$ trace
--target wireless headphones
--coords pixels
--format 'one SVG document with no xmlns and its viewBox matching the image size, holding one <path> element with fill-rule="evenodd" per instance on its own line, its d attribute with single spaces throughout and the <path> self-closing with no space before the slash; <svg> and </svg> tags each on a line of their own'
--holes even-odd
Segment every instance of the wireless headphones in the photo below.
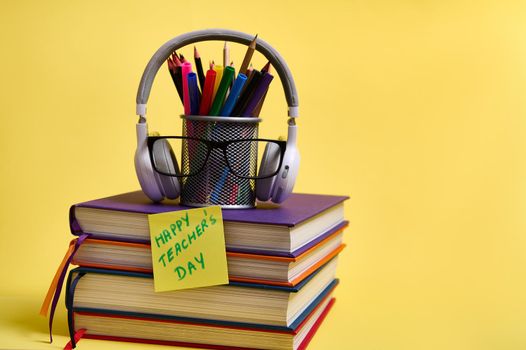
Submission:
<svg viewBox="0 0 526 350">
<path fill-rule="evenodd" d="M 184 46 L 201 41 L 229 41 L 249 45 L 253 39 L 251 35 L 236 31 L 220 29 L 208 29 L 188 33 L 175 37 L 160 47 L 150 60 L 145 69 L 141 79 L 136 98 L 136 113 L 140 118 L 136 125 L 137 147 L 135 154 L 135 168 L 139 182 L 144 193 L 154 202 L 159 202 L 165 198 L 172 199 L 179 197 L 181 190 L 181 186 L 177 177 L 168 176 L 160 174 L 154 170 L 149 154 L 147 143 L 148 131 L 146 116 L 146 106 L 154 79 L 159 69 L 172 53 Z M 283 85 L 288 106 L 288 134 L 285 152 L 280 169 L 273 177 L 256 180 L 256 198 L 262 201 L 270 200 L 275 203 L 282 203 L 292 192 L 299 166 L 300 156 L 296 146 L 297 138 L 297 127 L 295 121 L 299 111 L 296 87 L 290 71 L 284 60 L 274 48 L 264 41 L 258 38 L 256 42 L 256 50 L 263 54 L 270 62 L 277 72 Z M 155 148 L 153 156 L 156 162 L 172 172 L 179 170 L 178 163 L 173 151 L 167 142 L 163 139 L 162 147 Z M 269 169 L 276 169 L 280 158 L 280 149 L 276 144 L 268 143 L 264 151 L 259 170 L 259 174 L 269 173 Z"/>
</svg>

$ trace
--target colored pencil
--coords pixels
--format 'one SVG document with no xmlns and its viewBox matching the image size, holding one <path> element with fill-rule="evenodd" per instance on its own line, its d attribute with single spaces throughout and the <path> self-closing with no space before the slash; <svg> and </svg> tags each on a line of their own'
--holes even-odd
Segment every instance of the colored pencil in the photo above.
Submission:
<svg viewBox="0 0 526 350">
<path fill-rule="evenodd" d="M 247 76 L 247 80 L 241 92 L 241 96 L 243 93 L 250 83 L 251 79 L 252 81 L 253 73 L 254 70 L 252 65 L 251 63 L 248 69 L 247 68 L 247 73 L 244 74 Z"/>
<path fill-rule="evenodd" d="M 228 176 L 229 172 L 229 168 L 225 167 L 222 174 L 220 178 L 217 182 L 214 187 L 214 189 L 211 195 L 211 198 L 213 202 L 217 202 L 219 200 L 219 196 L 224 186 Z"/>
<path fill-rule="evenodd" d="M 216 78 L 214 87 L 213 98 L 212 96 L 213 100 L 214 100 L 220 83 L 222 78 L 223 72 L 223 66 L 219 65 L 214 65 L 213 69 L 216 73 Z"/>
<path fill-rule="evenodd" d="M 232 88 L 235 81 L 235 79 L 232 79 L 229 89 L 229 92 L 231 88 Z M 234 69 L 234 63 L 235 62 L 231 61 L 229 66 L 233 67 Z"/>
<path fill-rule="evenodd" d="M 230 49 L 227 41 L 225 41 L 223 51 L 223 66 L 226 67 L 229 65 L 230 59 Z"/>
<path fill-rule="evenodd" d="M 229 200 L 231 204 L 236 204 L 236 199 L 238 195 L 238 192 L 239 186 L 237 183 L 233 183 L 231 187 L 232 189 Z"/>
<path fill-rule="evenodd" d="M 188 85 L 190 98 L 191 114 L 192 115 L 198 115 L 199 111 L 200 99 L 200 94 L 197 81 L 197 74 L 192 72 L 188 74 Z"/>
<path fill-rule="evenodd" d="M 224 105 L 219 114 L 222 116 L 230 116 L 235 105 L 241 93 L 243 87 L 247 80 L 247 76 L 242 73 L 239 73 L 233 84 L 232 88 Z"/>
<path fill-rule="evenodd" d="M 213 93 L 213 89 L 215 82 L 216 76 L 216 72 L 210 68 L 207 72 L 204 85 L 201 101 L 199 112 L 199 115 L 208 115 L 212 102 Z"/>
<path fill-rule="evenodd" d="M 181 102 L 183 102 L 182 85 L 180 67 L 176 67 L 172 60 L 169 57 L 167 61 L 168 65 L 170 74 L 174 84 L 177 90 L 177 92 L 180 98 Z"/>
<path fill-rule="evenodd" d="M 258 103 L 252 114 L 253 114 L 254 117 L 259 117 L 261 110 L 268 92 L 268 87 L 267 89 L 265 92 L 265 93 Z M 260 70 L 264 73 L 265 72 L 271 73 L 270 72 L 271 68 L 270 61 Z"/>
<path fill-rule="evenodd" d="M 172 59 L 176 67 L 181 67 L 182 65 L 182 63 L 175 53 L 174 54 L 173 56 L 172 54 Z"/>
<path fill-rule="evenodd" d="M 173 60 L 175 64 L 176 62 L 176 66 L 178 62 L 179 64 L 178 63 L 179 67 L 182 63 L 180 61 L 179 57 L 175 51 L 174 51 L 171 56 L 172 58 L 172 62 Z"/>
<path fill-rule="evenodd" d="M 182 64 L 178 58 L 176 58 L 175 61 L 173 61 L 175 65 L 175 74 L 177 79 L 176 82 L 177 82 L 176 87 L 178 90 L 179 95 L 180 93 L 181 98 L 181 102 L 183 102 L 183 97 L 182 74 Z"/>
<path fill-rule="evenodd" d="M 223 72 L 221 81 L 214 98 L 212 106 L 210 110 L 209 114 L 214 116 L 218 115 L 223 105 L 224 100 L 227 92 L 234 77 L 235 73 L 235 69 L 231 66 L 227 66 Z"/>
<path fill-rule="evenodd" d="M 201 89 L 201 91 L 204 89 L 205 77 L 200 56 L 197 50 L 196 46 L 194 46 L 194 59 L 197 73 L 199 81 L 199 85 Z"/>
<path fill-rule="evenodd" d="M 253 70 L 251 79 L 245 83 L 245 87 L 234 108 L 231 115 L 236 117 L 241 116 L 252 94 L 257 87 L 261 78 L 262 74 L 257 70 Z"/>
<path fill-rule="evenodd" d="M 262 76 L 250 97 L 246 105 L 241 113 L 241 117 L 249 117 L 253 116 L 254 110 L 261 99 L 267 90 L 270 84 L 273 79 L 273 77 L 270 73 L 266 72 Z"/>
<path fill-rule="evenodd" d="M 269 72 L 270 68 L 270 62 L 269 60 L 261 70 L 262 73 Z"/>
<path fill-rule="evenodd" d="M 239 72 L 244 74 L 247 75 L 247 70 L 251 60 L 256 47 L 257 34 L 252 41 L 250 43 L 247 49 L 247 51 L 244 58 L 239 70 Z"/>
<path fill-rule="evenodd" d="M 188 74 L 192 72 L 192 66 L 190 62 L 184 62 L 181 69 L 182 71 L 182 77 L 183 97 L 184 113 L 185 115 L 189 115 L 191 114 L 191 110 L 190 97 L 188 87 Z"/>
</svg>

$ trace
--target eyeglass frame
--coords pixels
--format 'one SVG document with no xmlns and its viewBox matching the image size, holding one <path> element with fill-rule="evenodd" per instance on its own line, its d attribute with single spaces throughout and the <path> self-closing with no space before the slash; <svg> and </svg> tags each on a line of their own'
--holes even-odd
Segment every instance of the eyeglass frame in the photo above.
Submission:
<svg viewBox="0 0 526 350">
<path fill-rule="evenodd" d="M 195 176 L 202 171 L 207 163 L 212 150 L 217 148 L 223 150 L 223 157 L 230 173 L 239 178 L 255 180 L 270 178 L 278 174 L 283 162 L 287 142 L 282 140 L 260 139 L 237 139 L 222 141 L 215 141 L 193 137 L 179 136 L 148 136 L 147 141 L 148 151 L 152 168 L 160 174 L 173 177 L 182 178 Z M 207 153 L 204 161 L 200 168 L 194 173 L 190 175 L 175 175 L 158 170 L 154 163 L 153 148 L 154 143 L 161 139 L 170 139 L 193 140 L 203 142 L 207 148 Z M 275 172 L 269 175 L 263 177 L 255 176 L 240 176 L 234 172 L 226 154 L 228 145 L 232 143 L 237 143 L 244 141 L 260 141 L 276 143 L 280 149 L 280 160 Z"/>
</svg>

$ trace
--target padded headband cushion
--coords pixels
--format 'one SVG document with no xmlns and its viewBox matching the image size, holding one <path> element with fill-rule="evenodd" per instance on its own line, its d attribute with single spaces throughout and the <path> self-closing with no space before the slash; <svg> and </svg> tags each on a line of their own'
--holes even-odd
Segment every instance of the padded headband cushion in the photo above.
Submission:
<svg viewBox="0 0 526 350">
<path fill-rule="evenodd" d="M 253 40 L 253 36 L 248 34 L 236 31 L 221 29 L 208 29 L 191 32 L 177 36 L 160 47 L 150 60 L 146 67 L 142 76 L 137 94 L 136 101 L 138 105 L 145 105 L 148 100 L 154 79 L 160 67 L 174 51 L 186 45 L 202 41 L 217 40 L 223 40 L 235 42 L 248 45 Z M 287 102 L 290 110 L 298 107 L 298 99 L 296 87 L 291 73 L 287 65 L 281 56 L 274 48 L 264 41 L 258 38 L 256 42 L 256 50 L 260 52 L 267 58 L 278 73 L 284 89 Z"/>
</svg>

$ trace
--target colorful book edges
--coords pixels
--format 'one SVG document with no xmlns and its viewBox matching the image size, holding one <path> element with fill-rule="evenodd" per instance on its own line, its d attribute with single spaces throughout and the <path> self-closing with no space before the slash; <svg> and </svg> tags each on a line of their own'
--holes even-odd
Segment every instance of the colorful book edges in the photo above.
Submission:
<svg viewBox="0 0 526 350">
<path fill-rule="evenodd" d="M 343 230 L 335 232 L 316 245 L 296 257 L 284 257 L 233 252 L 227 252 L 227 257 L 230 281 L 287 286 L 293 286 L 297 285 L 320 267 L 339 254 L 345 246 L 342 242 Z M 92 239 L 86 239 L 79 248 L 73 258 L 71 263 L 78 266 L 122 270 L 148 273 L 152 273 L 152 267 L 151 248 L 149 244 Z"/>
<path fill-rule="evenodd" d="M 305 309 L 295 322 L 288 327 L 241 323 L 236 323 L 213 320 L 178 317 L 169 317 L 156 315 L 76 307 L 73 302 L 79 279 L 71 278 L 68 282 L 68 296 L 66 300 L 66 306 L 68 310 L 68 321 L 71 340 L 66 348 L 72 348 L 82 338 L 184 346 L 199 347 L 218 349 L 244 349 L 249 348 L 282 349 L 305 349 L 334 303 L 334 299 L 331 296 L 338 283 L 337 279 L 323 290 Z"/>
<path fill-rule="evenodd" d="M 253 209 L 225 210 L 223 214 L 227 250 L 246 253 L 292 257 L 296 256 L 307 250 L 334 232 L 343 228 L 348 224 L 344 219 L 343 202 L 349 197 L 305 194 L 293 194 L 279 206 L 264 203 Z M 175 201 L 167 201 L 161 204 L 153 204 L 141 191 L 137 191 L 73 205 L 70 210 L 70 228 L 73 235 L 89 234 L 91 238 L 143 243 L 149 243 L 149 233 L 147 215 L 164 212 L 181 210 L 190 208 L 180 205 Z"/>
<path fill-rule="evenodd" d="M 256 348 L 288 348 L 292 350 L 305 350 L 335 303 L 335 299 L 331 298 L 320 304 L 305 320 L 298 328 L 291 331 L 268 331 L 247 328 L 187 323 L 188 322 L 160 320 L 139 317 L 83 312 L 74 312 L 72 318 L 78 326 L 74 336 L 76 343 L 82 338 L 101 340 L 118 341 L 149 344 L 188 347 L 218 349 L 246 349 L 252 346 Z M 65 349 L 71 349 L 73 345 L 70 340 Z M 184 333 L 184 337 L 179 336 Z"/>
<path fill-rule="evenodd" d="M 332 290 L 339 283 L 335 276 L 337 259 L 333 259 L 315 272 L 306 280 L 294 287 L 273 286 L 240 282 L 234 282 L 224 285 L 180 290 L 158 293 L 154 292 L 152 274 L 82 267 L 70 270 L 66 287 L 66 296 L 75 310 L 107 312 L 168 319 L 189 320 L 196 322 L 208 322 L 238 326 L 248 326 L 256 328 L 285 330 L 296 325 L 304 314 L 305 310 L 312 306 L 316 299 Z M 76 297 L 70 298 L 74 292 Z"/>
</svg>

